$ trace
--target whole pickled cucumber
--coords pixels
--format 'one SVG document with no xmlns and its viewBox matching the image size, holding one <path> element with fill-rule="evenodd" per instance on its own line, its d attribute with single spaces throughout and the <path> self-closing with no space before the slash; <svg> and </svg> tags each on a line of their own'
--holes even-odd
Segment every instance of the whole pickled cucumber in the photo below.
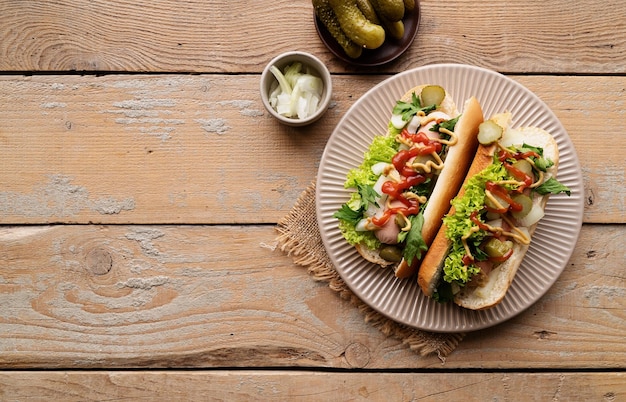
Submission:
<svg viewBox="0 0 626 402">
<path fill-rule="evenodd" d="M 356 0 L 327 0 L 335 14 L 344 33 L 355 43 L 369 49 L 375 49 L 381 46 L 385 39 L 385 32 L 383 27 L 368 20 L 359 9 L 356 4 Z"/>
<path fill-rule="evenodd" d="M 357 6 L 366 18 L 373 23 L 380 25 L 380 21 L 378 16 L 374 8 L 369 0 L 356 0 Z"/>
<path fill-rule="evenodd" d="M 362 52 L 362 47 L 358 45 L 348 38 L 348 37 L 343 31 L 334 13 L 327 0 L 312 0 L 316 16 L 318 17 L 332 36 L 342 48 L 348 57 L 355 59 L 361 56 Z"/>
<path fill-rule="evenodd" d="M 403 0 L 404 2 L 405 12 L 411 12 L 414 10 L 415 6 L 415 0 Z"/>
<path fill-rule="evenodd" d="M 405 11 L 404 0 L 374 0 L 372 4 L 380 17 L 381 16 L 386 18 L 391 21 L 397 21 L 401 20 L 404 16 Z"/>
<path fill-rule="evenodd" d="M 390 36 L 395 39 L 401 39 L 404 35 L 405 29 L 404 24 L 402 20 L 396 21 L 390 21 L 385 18 L 381 18 L 381 22 L 386 32 Z"/>
<path fill-rule="evenodd" d="M 381 9 L 381 0 L 369 0 L 372 6 L 379 17 L 380 23 L 383 27 L 388 35 L 393 38 L 399 40 L 404 36 L 404 30 L 405 32 L 404 24 L 402 20 L 391 20 L 386 16 L 383 13 Z"/>
</svg>

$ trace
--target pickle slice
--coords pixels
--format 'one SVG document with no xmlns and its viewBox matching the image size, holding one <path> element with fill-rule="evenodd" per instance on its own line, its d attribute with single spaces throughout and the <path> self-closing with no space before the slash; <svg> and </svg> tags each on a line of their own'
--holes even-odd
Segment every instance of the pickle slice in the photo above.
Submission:
<svg viewBox="0 0 626 402">
<path fill-rule="evenodd" d="M 533 206 L 533 202 L 531 198 L 524 194 L 517 194 L 512 197 L 513 201 L 521 205 L 522 209 L 519 211 L 510 212 L 512 216 L 517 219 L 521 219 L 527 216 L 531 210 Z"/>
<path fill-rule="evenodd" d="M 355 59 L 361 56 L 362 52 L 362 47 L 353 42 L 342 30 L 340 25 L 332 9 L 327 0 L 314 0 L 312 2 L 316 15 L 328 31 L 341 47 L 348 57 Z"/>
<path fill-rule="evenodd" d="M 508 210 L 510 205 L 507 201 L 500 197 L 496 194 L 491 194 L 491 196 L 485 196 L 485 205 L 488 211 L 500 214 L 506 213 Z"/>
<path fill-rule="evenodd" d="M 512 166 L 523 173 L 528 176 L 533 177 L 533 168 L 531 164 L 531 163 L 524 159 L 517 160 L 519 161 L 514 162 Z"/>
<path fill-rule="evenodd" d="M 439 106 L 443 101 L 445 97 L 445 92 L 444 88 L 438 85 L 426 85 L 422 90 L 420 95 L 421 99 L 422 106 L 424 107 L 428 106 L 435 105 Z"/>
<path fill-rule="evenodd" d="M 502 241 L 496 238 L 492 238 L 487 241 L 484 247 L 485 253 L 490 257 L 494 258 L 499 258 L 505 256 L 509 251 L 512 247 L 512 242 Z"/>
<path fill-rule="evenodd" d="M 403 259 L 402 251 L 399 247 L 391 245 L 386 245 L 381 248 L 379 252 L 379 256 L 385 260 L 391 262 L 399 262 Z"/>
<path fill-rule="evenodd" d="M 480 144 L 484 145 L 488 145 L 493 143 L 497 141 L 502 137 L 503 131 L 502 127 L 492 120 L 483 121 L 479 126 L 478 140 Z"/>
</svg>

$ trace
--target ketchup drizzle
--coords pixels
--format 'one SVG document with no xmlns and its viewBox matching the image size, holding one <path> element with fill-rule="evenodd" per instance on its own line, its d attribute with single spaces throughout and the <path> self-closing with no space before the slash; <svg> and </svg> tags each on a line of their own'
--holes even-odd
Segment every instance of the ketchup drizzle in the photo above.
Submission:
<svg viewBox="0 0 626 402">
<path fill-rule="evenodd" d="M 539 158 L 541 156 L 536 152 L 532 151 L 520 152 L 522 151 L 512 152 L 506 149 L 501 149 L 498 153 L 498 158 L 501 162 L 505 162 L 508 159 L 513 159 L 517 160 L 524 159 L 531 157 Z"/>
<path fill-rule="evenodd" d="M 404 128 L 400 135 L 418 146 L 405 150 L 401 150 L 394 155 L 392 159 L 392 164 L 402 177 L 399 182 L 389 181 L 385 182 L 382 187 L 382 192 L 401 202 L 404 206 L 393 208 L 389 208 L 384 212 L 382 216 L 372 218 L 372 223 L 377 226 L 383 226 L 393 214 L 401 213 L 405 216 L 416 215 L 420 210 L 420 205 L 418 201 L 413 199 L 407 199 L 403 194 L 407 189 L 420 184 L 427 180 L 427 176 L 416 171 L 407 164 L 411 159 L 421 155 L 429 155 L 435 152 L 441 152 L 443 145 L 438 141 L 433 140 L 423 133 L 411 134 Z"/>
<path fill-rule="evenodd" d="M 530 186 L 533 184 L 534 178 L 528 175 L 507 162 L 503 162 L 504 166 L 511 175 L 517 180 L 523 183 L 523 185 L 520 185 L 516 190 L 516 192 L 521 193 L 523 192 L 525 188 Z"/>
<path fill-rule="evenodd" d="M 490 181 L 486 182 L 486 189 L 490 191 L 494 195 L 505 201 L 510 205 L 509 208 L 511 211 L 518 212 L 522 210 L 523 206 L 519 203 L 515 202 L 511 197 L 506 189 Z"/>
</svg>

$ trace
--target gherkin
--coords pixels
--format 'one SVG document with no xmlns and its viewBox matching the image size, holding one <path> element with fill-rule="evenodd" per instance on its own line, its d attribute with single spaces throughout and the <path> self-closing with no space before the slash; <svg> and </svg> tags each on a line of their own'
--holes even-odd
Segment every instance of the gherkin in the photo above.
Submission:
<svg viewBox="0 0 626 402">
<path fill-rule="evenodd" d="M 361 47 L 348 38 L 341 28 L 335 15 L 327 0 L 312 0 L 316 16 L 317 16 L 324 25 L 328 31 L 342 48 L 348 57 L 355 59 L 361 56 L 362 52 L 362 47 Z"/>
</svg>

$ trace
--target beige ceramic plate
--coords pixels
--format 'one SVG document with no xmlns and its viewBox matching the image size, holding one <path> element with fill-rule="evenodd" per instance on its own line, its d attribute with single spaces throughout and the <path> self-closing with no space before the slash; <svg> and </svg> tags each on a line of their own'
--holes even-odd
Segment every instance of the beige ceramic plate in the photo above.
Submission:
<svg viewBox="0 0 626 402">
<path fill-rule="evenodd" d="M 318 223 L 324 245 L 339 274 L 354 293 L 373 308 L 389 318 L 412 327 L 435 332 L 462 332 L 476 330 L 495 325 L 516 315 L 530 306 L 546 293 L 564 269 L 575 247 L 582 223 L 583 205 L 583 186 L 580 166 L 575 150 L 565 129 L 551 110 L 534 94 L 513 80 L 493 71 L 466 65 L 445 64 L 421 67 L 398 74 L 380 83 L 365 94 L 348 110 L 330 137 L 322 157 L 318 174 L 316 201 Z M 460 108 L 469 96 L 476 96 L 482 105 L 485 116 L 509 110 L 513 116 L 513 126 L 538 126 L 552 133 L 558 143 L 560 154 L 558 180 L 572 189 L 572 196 L 560 195 L 550 197 L 545 216 L 538 225 L 530 247 L 506 297 L 498 306 L 486 311 L 469 311 L 452 304 L 439 304 L 423 296 L 415 280 L 402 280 L 395 278 L 391 270 L 382 269 L 364 260 L 343 238 L 332 216 L 349 197 L 349 191 L 343 188 L 347 171 L 360 164 L 373 136 L 385 133 L 393 104 L 409 89 L 420 84 L 440 84 L 451 94 Z"/>
</svg>

